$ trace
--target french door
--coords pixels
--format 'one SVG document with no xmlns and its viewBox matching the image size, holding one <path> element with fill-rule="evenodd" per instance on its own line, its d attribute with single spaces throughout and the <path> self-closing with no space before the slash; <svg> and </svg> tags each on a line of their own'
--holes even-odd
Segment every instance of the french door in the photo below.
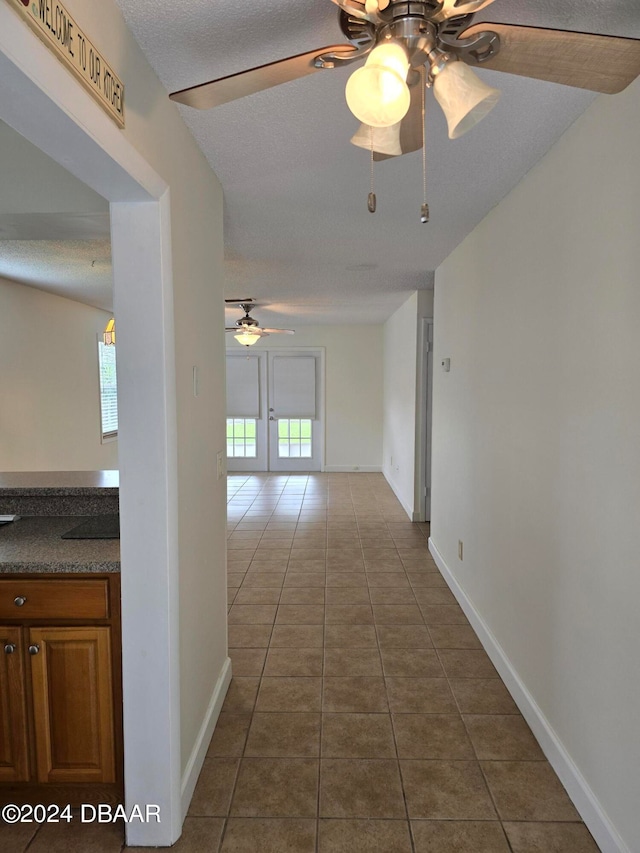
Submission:
<svg viewBox="0 0 640 853">
<path fill-rule="evenodd" d="M 303 348 L 282 350 L 273 349 L 247 353 L 227 351 L 227 466 L 229 471 L 318 471 L 322 469 L 324 440 L 323 417 L 323 351 Z"/>
</svg>

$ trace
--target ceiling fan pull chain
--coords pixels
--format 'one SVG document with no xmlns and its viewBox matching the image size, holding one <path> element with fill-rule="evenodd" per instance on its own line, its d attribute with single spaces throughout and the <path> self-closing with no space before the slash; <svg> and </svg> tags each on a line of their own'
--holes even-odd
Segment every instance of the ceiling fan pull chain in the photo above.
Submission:
<svg viewBox="0 0 640 853">
<path fill-rule="evenodd" d="M 368 198 L 367 206 L 370 213 L 375 213 L 377 201 L 374 189 L 374 159 L 373 136 L 373 127 L 370 126 L 370 191 Z"/>
<path fill-rule="evenodd" d="M 430 211 L 427 201 L 427 182 L 426 159 L 426 131 L 425 127 L 426 99 L 426 70 L 424 64 L 421 68 L 421 87 L 422 93 L 421 97 L 422 121 L 422 159 L 423 181 L 423 203 L 421 207 L 421 221 L 424 225 L 429 222 Z"/>
</svg>

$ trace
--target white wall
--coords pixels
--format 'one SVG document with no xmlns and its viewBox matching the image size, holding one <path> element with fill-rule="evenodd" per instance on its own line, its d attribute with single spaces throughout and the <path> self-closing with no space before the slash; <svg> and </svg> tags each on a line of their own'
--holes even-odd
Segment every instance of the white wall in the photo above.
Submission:
<svg viewBox="0 0 640 853">
<path fill-rule="evenodd" d="M 334 472 L 359 470 L 380 471 L 382 462 L 382 326 L 376 325 L 328 326 L 297 326 L 295 336 L 273 335 L 252 346 L 252 354 L 267 349 L 295 347 L 325 347 L 325 470 Z M 227 342 L 229 352 L 239 350 L 239 344 Z"/>
<path fill-rule="evenodd" d="M 118 441 L 101 444 L 97 334 L 102 332 L 110 315 L 97 309 L 6 280 L 0 279 L 0 410 L 0 471 L 92 470 L 118 468 Z"/>
<path fill-rule="evenodd" d="M 416 497 L 416 482 L 418 475 L 416 464 L 418 353 L 418 326 L 419 318 L 432 316 L 433 296 L 432 291 L 415 291 L 387 321 L 383 328 L 383 392 L 384 396 L 383 437 L 383 473 L 411 520 L 420 509 Z"/>
<path fill-rule="evenodd" d="M 637 530 L 640 513 L 640 284 L 639 218 L 640 80 L 616 97 L 601 96 L 515 189 L 486 218 L 436 272 L 432 540 L 449 570 L 503 651 L 546 724 L 559 740 L 556 762 L 604 851 L 637 851 L 640 834 L 640 741 L 637 723 L 639 707 L 640 589 Z M 451 372 L 445 375 L 437 365 L 442 357 L 451 357 Z M 457 560 L 457 540 L 464 540 L 464 562 Z"/>
</svg>

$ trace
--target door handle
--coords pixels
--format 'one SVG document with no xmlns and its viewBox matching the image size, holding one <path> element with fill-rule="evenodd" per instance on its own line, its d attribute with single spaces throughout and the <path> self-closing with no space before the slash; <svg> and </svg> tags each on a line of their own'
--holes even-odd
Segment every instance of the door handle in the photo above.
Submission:
<svg viewBox="0 0 640 853">
<path fill-rule="evenodd" d="M 29 646 L 28 650 L 30 655 L 37 655 L 40 651 L 40 645 L 38 644 L 33 644 Z"/>
<path fill-rule="evenodd" d="M 13 643 L 9 643 L 5 644 L 4 649 L 5 654 L 13 654 L 16 650 L 16 645 Z"/>
</svg>

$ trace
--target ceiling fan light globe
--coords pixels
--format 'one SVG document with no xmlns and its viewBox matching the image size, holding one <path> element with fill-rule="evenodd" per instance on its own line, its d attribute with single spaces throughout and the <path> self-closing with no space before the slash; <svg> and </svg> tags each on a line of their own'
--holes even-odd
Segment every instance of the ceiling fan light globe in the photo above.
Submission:
<svg viewBox="0 0 640 853">
<path fill-rule="evenodd" d="M 464 61 L 457 60 L 448 63 L 435 77 L 433 85 L 434 95 L 445 115 L 448 124 L 449 138 L 454 139 L 463 135 L 483 119 L 496 105 L 501 95 L 500 91 L 484 83 Z"/>
<path fill-rule="evenodd" d="M 401 121 L 391 126 L 380 128 L 373 128 L 365 124 L 361 124 L 358 130 L 350 140 L 353 145 L 369 150 L 372 148 L 374 152 L 391 156 L 398 156 L 403 153 L 400 140 Z"/>
<path fill-rule="evenodd" d="M 401 121 L 408 112 L 411 98 L 406 81 L 409 65 L 405 51 L 398 43 L 387 42 L 378 46 L 372 51 L 363 67 L 356 70 L 348 80 L 345 93 L 348 106 L 352 113 L 363 123 L 373 127 L 388 127 Z"/>
<path fill-rule="evenodd" d="M 243 330 L 234 335 L 234 338 L 242 345 L 246 346 L 250 346 L 254 344 L 259 341 L 262 336 L 261 334 L 257 334 L 251 330 L 247 328 Z"/>
</svg>

